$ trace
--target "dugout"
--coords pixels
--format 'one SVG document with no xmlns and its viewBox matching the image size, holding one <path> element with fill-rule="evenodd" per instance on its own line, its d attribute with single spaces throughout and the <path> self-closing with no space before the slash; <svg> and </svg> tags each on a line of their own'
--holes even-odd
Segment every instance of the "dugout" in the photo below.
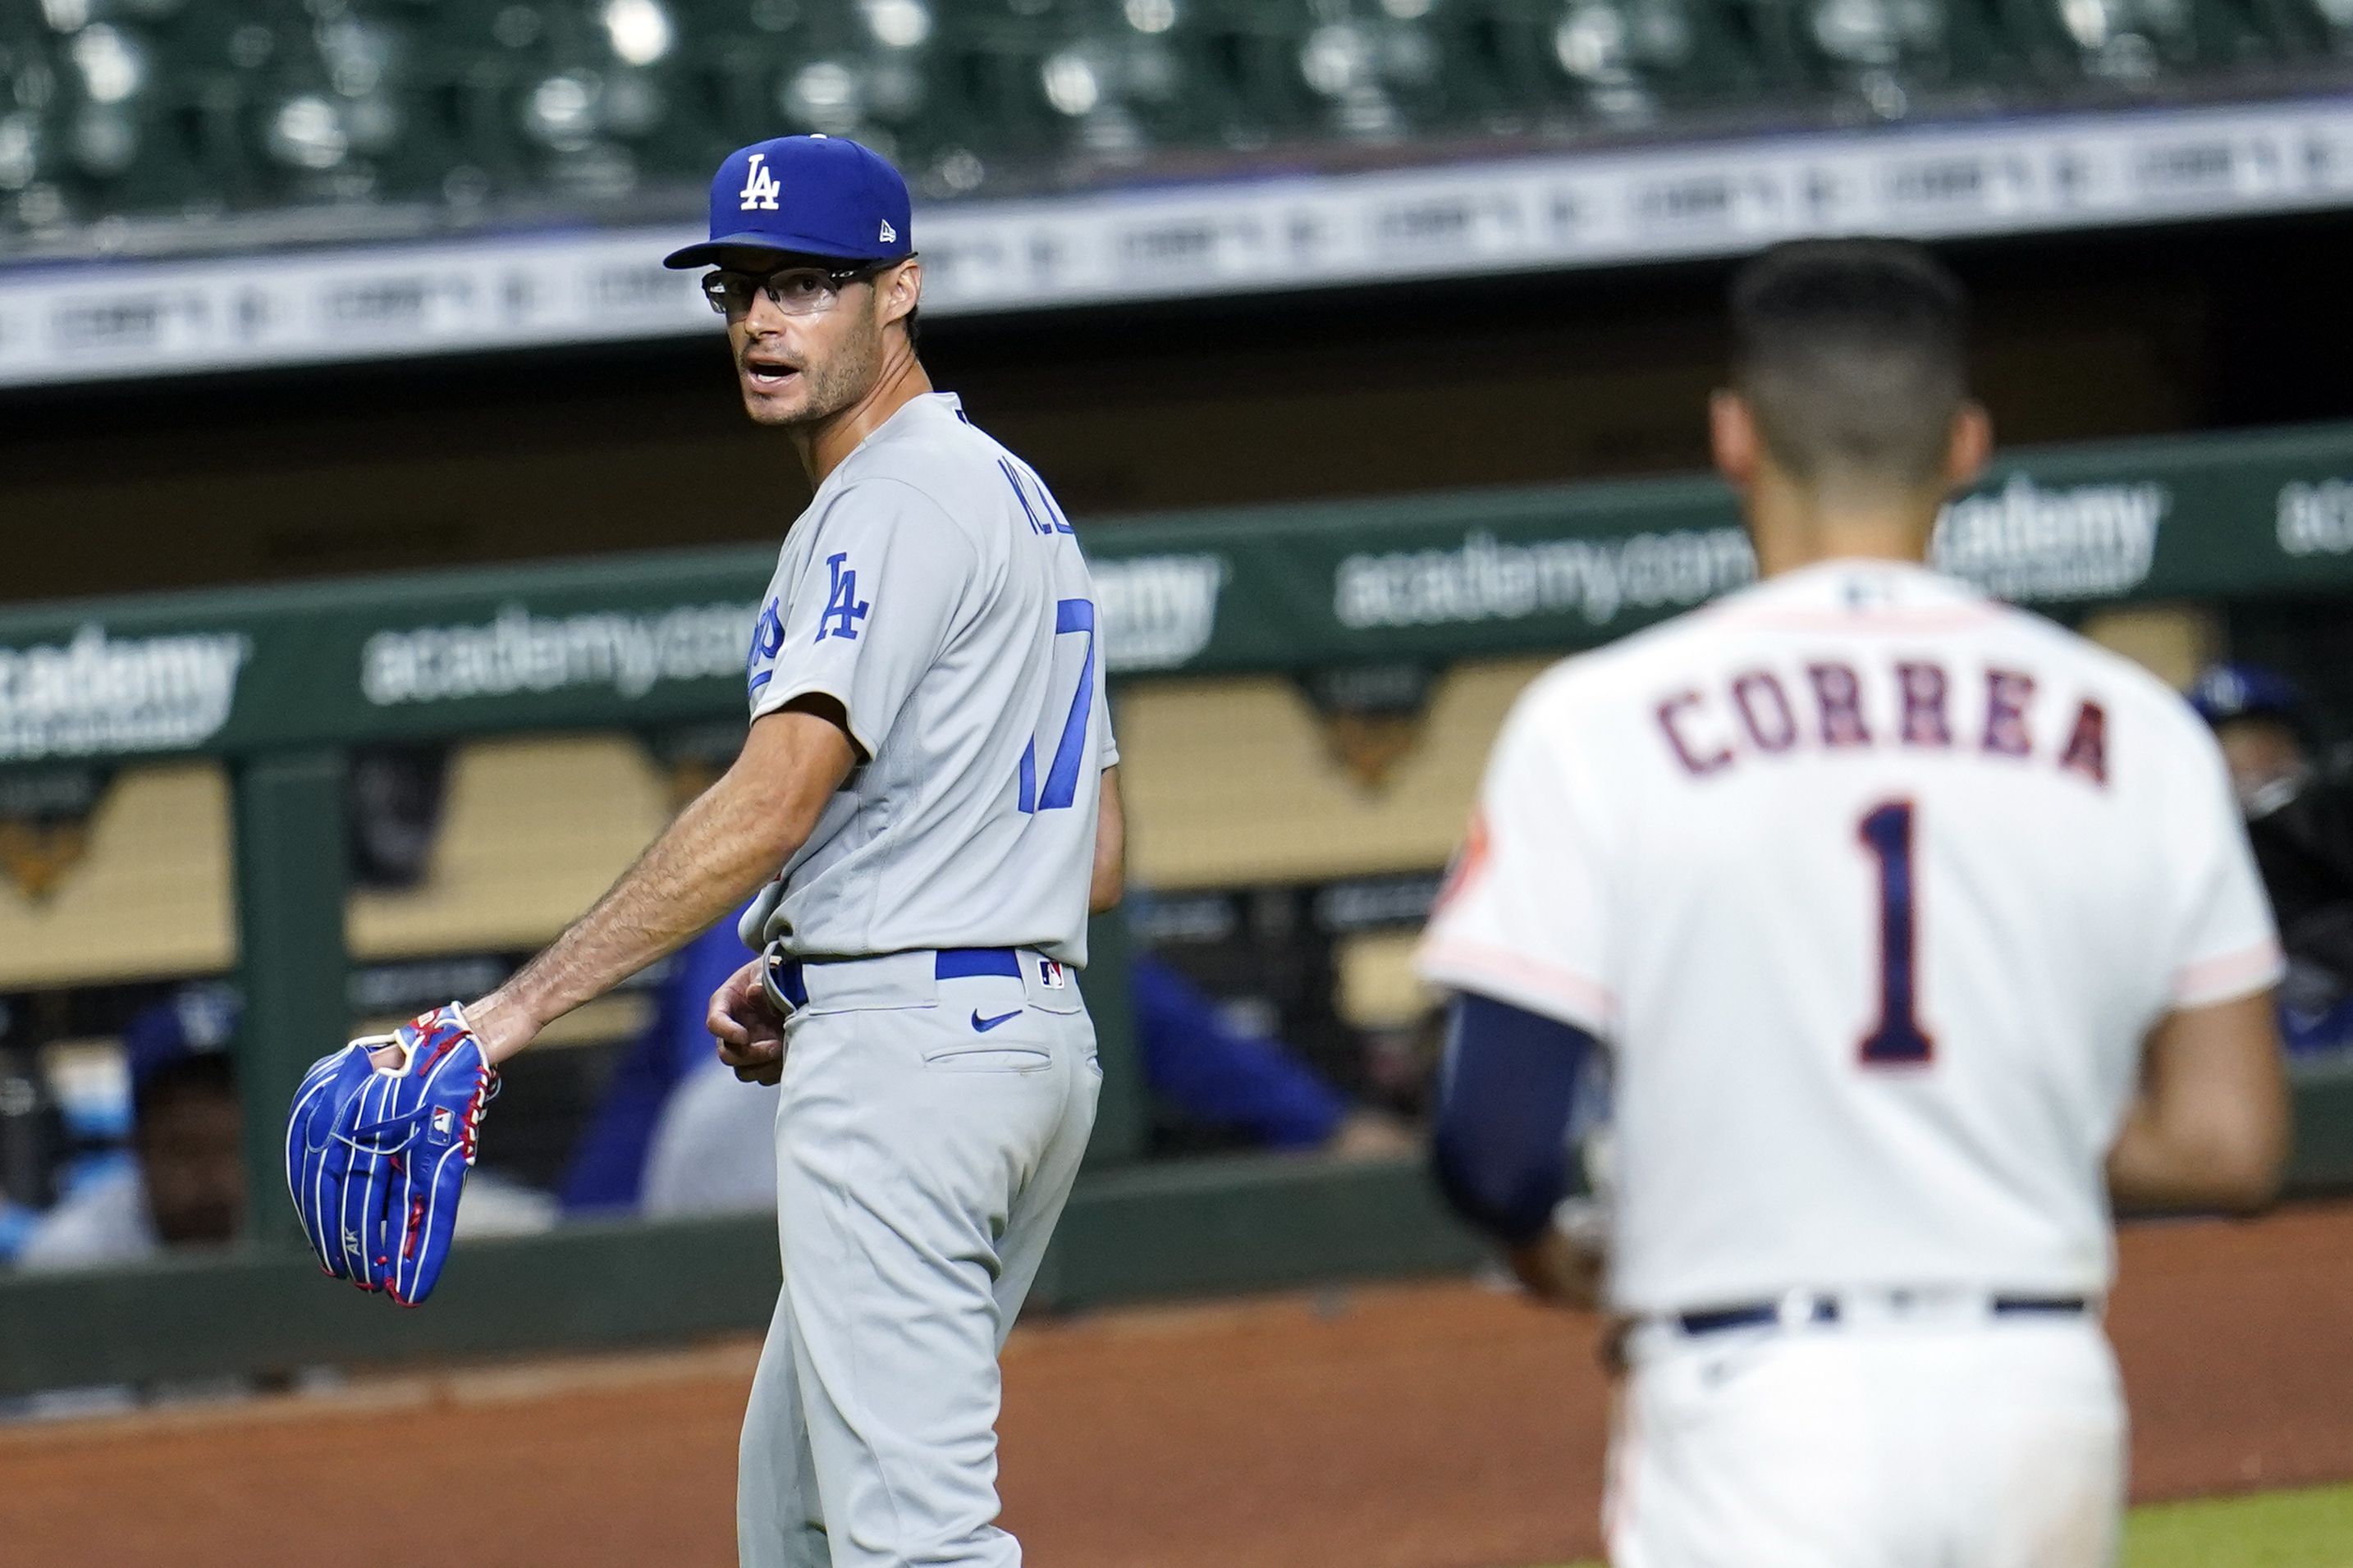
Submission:
<svg viewBox="0 0 2353 1568">
<path fill-rule="evenodd" d="M 249 1010 L 240 1057 L 255 1236 L 237 1251 L 54 1278 L 0 1278 L 0 1390 L 282 1371 L 305 1365 L 665 1340 L 755 1326 L 770 1310 L 776 1265 L 768 1219 L 570 1225 L 538 1237 L 461 1245 L 431 1310 L 405 1314 L 320 1285 L 276 1194 L 283 1100 L 305 1063 L 352 1030 L 351 939 L 406 919 L 429 931 L 433 911 L 371 907 L 347 886 L 345 763 L 352 751 L 519 734 L 655 736 L 737 718 L 742 637 L 770 563 L 766 549 L 726 548 L 544 565 L 37 605 L 0 616 L 0 763 L 18 779 L 63 763 L 213 768 L 234 854 L 234 899 L 209 917 L 156 921 L 143 958 L 160 970 L 234 962 Z M 1176 514 L 1089 530 L 1113 673 L 1129 715 L 1204 679 L 1276 681 L 1334 669 L 1421 668 L 1456 702 L 1443 749 L 1461 765 L 1426 787 L 1465 793 L 1504 700 L 1545 658 L 1602 641 L 1738 585 L 1753 569 L 1725 491 L 1686 478 Z M 2200 621 L 2151 607 L 2214 603 L 2242 625 L 2335 624 L 2353 579 L 2353 426 L 2021 450 L 1947 512 L 1938 560 L 2008 596 L 2102 628 L 2158 663 L 2195 658 Z M 1440 1214 L 1416 1160 L 1353 1164 L 1252 1155 L 1140 1163 L 1145 1111 L 1123 1054 L 1122 927 L 1111 921 L 1086 981 L 1111 1068 L 1093 1153 L 1038 1292 L 1058 1305 L 1468 1267 L 1481 1248 Z M 164 895 L 120 885 L 0 905 L 0 949 L 35 986 L 69 987 L 85 922 Z M 2329 1065 L 2299 1072 L 2296 1184 L 2306 1190 L 2353 1184 L 2353 1070 Z M 1266 806 L 1271 847 L 1310 834 L 1370 843 L 1382 835 L 1329 801 Z M 1124 721 L 1142 821 L 1150 821 L 1151 727 Z"/>
</svg>

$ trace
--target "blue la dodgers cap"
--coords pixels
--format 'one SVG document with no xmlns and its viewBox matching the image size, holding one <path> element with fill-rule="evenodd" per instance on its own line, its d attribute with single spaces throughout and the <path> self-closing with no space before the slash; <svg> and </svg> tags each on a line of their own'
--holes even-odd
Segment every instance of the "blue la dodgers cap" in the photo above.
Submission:
<svg viewBox="0 0 2353 1568">
<path fill-rule="evenodd" d="M 681 248 L 664 258 L 667 268 L 680 268 L 715 264 L 727 250 L 755 249 L 854 262 L 898 260 L 913 253 L 910 196 L 903 179 L 887 160 L 855 141 L 818 135 L 775 138 L 740 149 L 723 162 L 710 185 L 709 240 Z"/>
<path fill-rule="evenodd" d="M 241 1016 L 241 998 L 232 987 L 216 984 L 201 984 L 185 986 L 169 998 L 137 1013 L 125 1026 L 120 1042 L 135 1094 L 163 1069 L 185 1058 L 223 1052 L 237 1036 Z"/>
<path fill-rule="evenodd" d="M 2285 676 L 2264 667 L 2247 663 L 2219 663 L 2203 671 L 2187 693 L 2192 705 L 2210 725 L 2218 726 L 2234 720 L 2248 718 L 2275 718 L 2301 731 L 2306 719 L 2303 697 L 2296 685 Z"/>
</svg>

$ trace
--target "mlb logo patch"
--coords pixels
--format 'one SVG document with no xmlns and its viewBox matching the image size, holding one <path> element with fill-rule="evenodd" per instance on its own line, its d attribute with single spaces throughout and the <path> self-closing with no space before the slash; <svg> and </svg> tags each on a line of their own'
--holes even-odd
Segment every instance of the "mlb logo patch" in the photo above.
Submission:
<svg viewBox="0 0 2353 1568">
<path fill-rule="evenodd" d="M 1039 963 L 1040 984 L 1048 990 L 1060 990 L 1065 988 L 1068 983 L 1064 967 L 1059 962 L 1049 959 L 1039 959 Z"/>
<path fill-rule="evenodd" d="M 448 1145 L 454 1141 L 454 1113 L 449 1108 L 438 1108 L 433 1111 L 428 1134 L 429 1142 L 438 1145 Z"/>
</svg>

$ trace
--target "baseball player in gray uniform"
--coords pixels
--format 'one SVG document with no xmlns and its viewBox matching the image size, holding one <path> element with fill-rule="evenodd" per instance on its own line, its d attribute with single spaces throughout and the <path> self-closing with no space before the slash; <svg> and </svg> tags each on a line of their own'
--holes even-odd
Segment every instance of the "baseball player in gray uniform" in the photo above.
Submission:
<svg viewBox="0 0 2353 1568">
<path fill-rule="evenodd" d="M 712 185 L 710 239 L 670 256 L 671 267 L 715 266 L 704 288 L 726 319 L 747 412 L 792 437 L 816 493 L 787 535 L 749 650 L 750 731 L 739 758 L 586 916 L 468 1016 L 493 1062 L 522 1047 L 543 1025 L 670 952 L 764 887 L 738 929 L 761 952 L 712 998 L 710 1026 L 740 1079 L 778 1086 L 779 1219 L 785 1280 L 754 1386 L 739 1453 L 739 1543 L 745 1568 L 1016 1565 L 1019 1545 L 994 1524 L 998 1354 L 1067 1197 L 1092 1125 L 1099 1079 L 1092 1028 L 1076 984 L 1090 912 L 1117 901 L 1123 836 L 1092 590 L 1071 527 L 1039 477 L 932 388 L 913 350 L 920 281 L 904 184 L 883 159 L 849 141 L 794 136 L 739 150 Z"/>
</svg>

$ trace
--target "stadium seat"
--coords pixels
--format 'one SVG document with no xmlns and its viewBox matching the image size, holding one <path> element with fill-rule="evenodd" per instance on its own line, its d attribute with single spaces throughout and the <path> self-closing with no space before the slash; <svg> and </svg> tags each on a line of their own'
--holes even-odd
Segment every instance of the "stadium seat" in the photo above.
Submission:
<svg viewBox="0 0 2353 1568">
<path fill-rule="evenodd" d="M 1014 4 L 1007 0 L 975 0 L 945 11 L 934 58 L 932 118 L 949 140 L 987 144 L 993 156 L 1036 159 L 1059 145 L 1063 122 L 1072 110 L 1082 116 L 1104 103 L 1110 83 L 1102 55 L 1089 52 L 1087 80 L 1073 76 L 1058 100 L 1050 91 L 1046 65 L 1062 40 L 1063 6 Z M 1095 40 L 1083 37 L 1071 47 L 1083 49 Z M 1075 69 L 1076 54 L 1062 64 Z"/>
<path fill-rule="evenodd" d="M 349 8 L 331 21 L 279 29 L 267 59 L 237 74 L 224 89 L 246 94 L 249 160 L 272 201 L 346 203 L 389 199 L 445 199 L 447 172 L 459 158 L 420 66 L 421 40 L 409 7 L 380 5 Z M 258 53 L 259 40 L 248 33 L 243 41 Z"/>
<path fill-rule="evenodd" d="M 1250 0 L 1198 0 L 1205 56 L 1210 73 L 1231 95 L 1219 140 L 1234 148 L 1261 145 L 1278 137 L 1303 134 L 1314 125 L 1316 100 L 1300 69 L 1301 8 L 1280 3 L 1259 5 Z"/>
<path fill-rule="evenodd" d="M 1239 116 L 1230 78 L 1219 69 L 1199 8 L 1168 0 L 973 0 L 944 17 L 942 109 L 960 121 L 962 147 L 987 147 L 993 161 L 1131 164 L 1157 154 L 1224 144 Z"/>
<path fill-rule="evenodd" d="M 22 0 L 0 8 L 0 228 L 25 233 L 93 221 L 393 201 L 537 212 L 649 199 L 669 211 L 732 146 L 795 130 L 857 137 L 900 162 L 928 197 L 1002 191 L 1266 147 L 1643 132 L 1671 121 L 1804 124 L 2174 93 L 2262 66 L 2331 72 L 2353 49 L 2352 0 Z"/>
<path fill-rule="evenodd" d="M 2078 82 L 2102 89 L 2135 92 L 2165 89 L 2173 78 L 2221 76 L 2277 58 L 2281 51 L 2242 0 L 2032 0 L 2031 5 L 2008 0 L 2014 25 L 2055 68 L 2062 80 Z"/>
<path fill-rule="evenodd" d="M 2294 38 L 2305 52 L 2324 58 L 2353 56 L 2353 6 L 2341 0 L 2273 0 L 2279 19 L 2275 25 L 2284 35 Z"/>
<path fill-rule="evenodd" d="M 1322 135 L 1349 141 L 1394 142 L 1424 131 L 1443 129 L 1461 116 L 1438 29 L 1429 23 L 1430 6 L 1420 0 L 1223 0 L 1204 7 L 1211 20 L 1214 57 L 1229 75 L 1244 114 L 1244 135 Z"/>
<path fill-rule="evenodd" d="M 1985 0 L 1746 0 L 1761 51 L 1777 78 L 1805 96 L 1828 96 L 1839 109 L 1883 119 L 1900 118 L 1927 109 L 1991 107 L 1996 82 L 2019 79 L 2024 68 L 2021 50 L 2006 37 L 2000 19 Z"/>
<path fill-rule="evenodd" d="M 69 216 L 61 181 L 65 176 L 61 121 L 55 111 L 57 87 L 49 64 L 47 39 L 27 13 L 0 11 L 0 88 L 6 89 L 0 100 L 0 237 L 13 232 L 45 230 L 65 222 Z"/>
<path fill-rule="evenodd" d="M 693 79 L 698 101 L 723 138 L 734 146 L 772 133 L 779 113 L 773 96 L 787 58 L 809 48 L 807 23 L 802 8 L 771 0 L 677 0 L 681 34 L 681 70 Z"/>
<path fill-rule="evenodd" d="M 200 213 L 222 199 L 203 158 L 207 147 L 186 86 L 148 35 L 126 23 L 91 22 L 55 39 L 46 52 L 41 100 L 29 132 L 39 149 L 40 170 L 67 192 L 66 211 L 82 216 Z"/>
<path fill-rule="evenodd" d="M 1483 58 L 1504 116 L 1519 103 L 1538 127 L 1570 131 L 1641 126 L 1674 110 L 1717 108 L 1752 101 L 1762 82 L 1752 40 L 1743 35 L 1742 19 L 1718 0 L 1469 0 L 1456 8 L 1475 12 L 1475 21 L 1457 34 L 1461 47 Z"/>
<path fill-rule="evenodd" d="M 929 118 L 935 108 L 936 0 L 863 0 L 859 4 L 785 4 L 780 0 L 695 0 L 681 6 L 715 126 L 729 146 L 794 132 L 850 136 L 895 159 L 916 163 L 928 142 Z"/>
<path fill-rule="evenodd" d="M 429 87 L 463 161 L 451 168 L 454 182 L 503 194 L 533 193 L 558 200 L 620 200 L 643 186 L 696 184 L 735 141 L 728 132 L 724 104 L 697 39 L 704 18 L 672 0 L 597 0 L 484 5 L 467 0 L 404 0 L 407 8 L 427 16 Z M 719 25 L 743 26 L 740 13 Z"/>
<path fill-rule="evenodd" d="M 1066 147 L 1081 155 L 1116 160 L 1155 152 L 1180 152 L 1222 146 L 1240 112 L 1232 82 L 1218 71 L 1199 8 L 1170 0 L 1075 0 L 1060 7 L 1053 47 L 1039 63 L 1039 89 L 1062 122 Z"/>
</svg>

